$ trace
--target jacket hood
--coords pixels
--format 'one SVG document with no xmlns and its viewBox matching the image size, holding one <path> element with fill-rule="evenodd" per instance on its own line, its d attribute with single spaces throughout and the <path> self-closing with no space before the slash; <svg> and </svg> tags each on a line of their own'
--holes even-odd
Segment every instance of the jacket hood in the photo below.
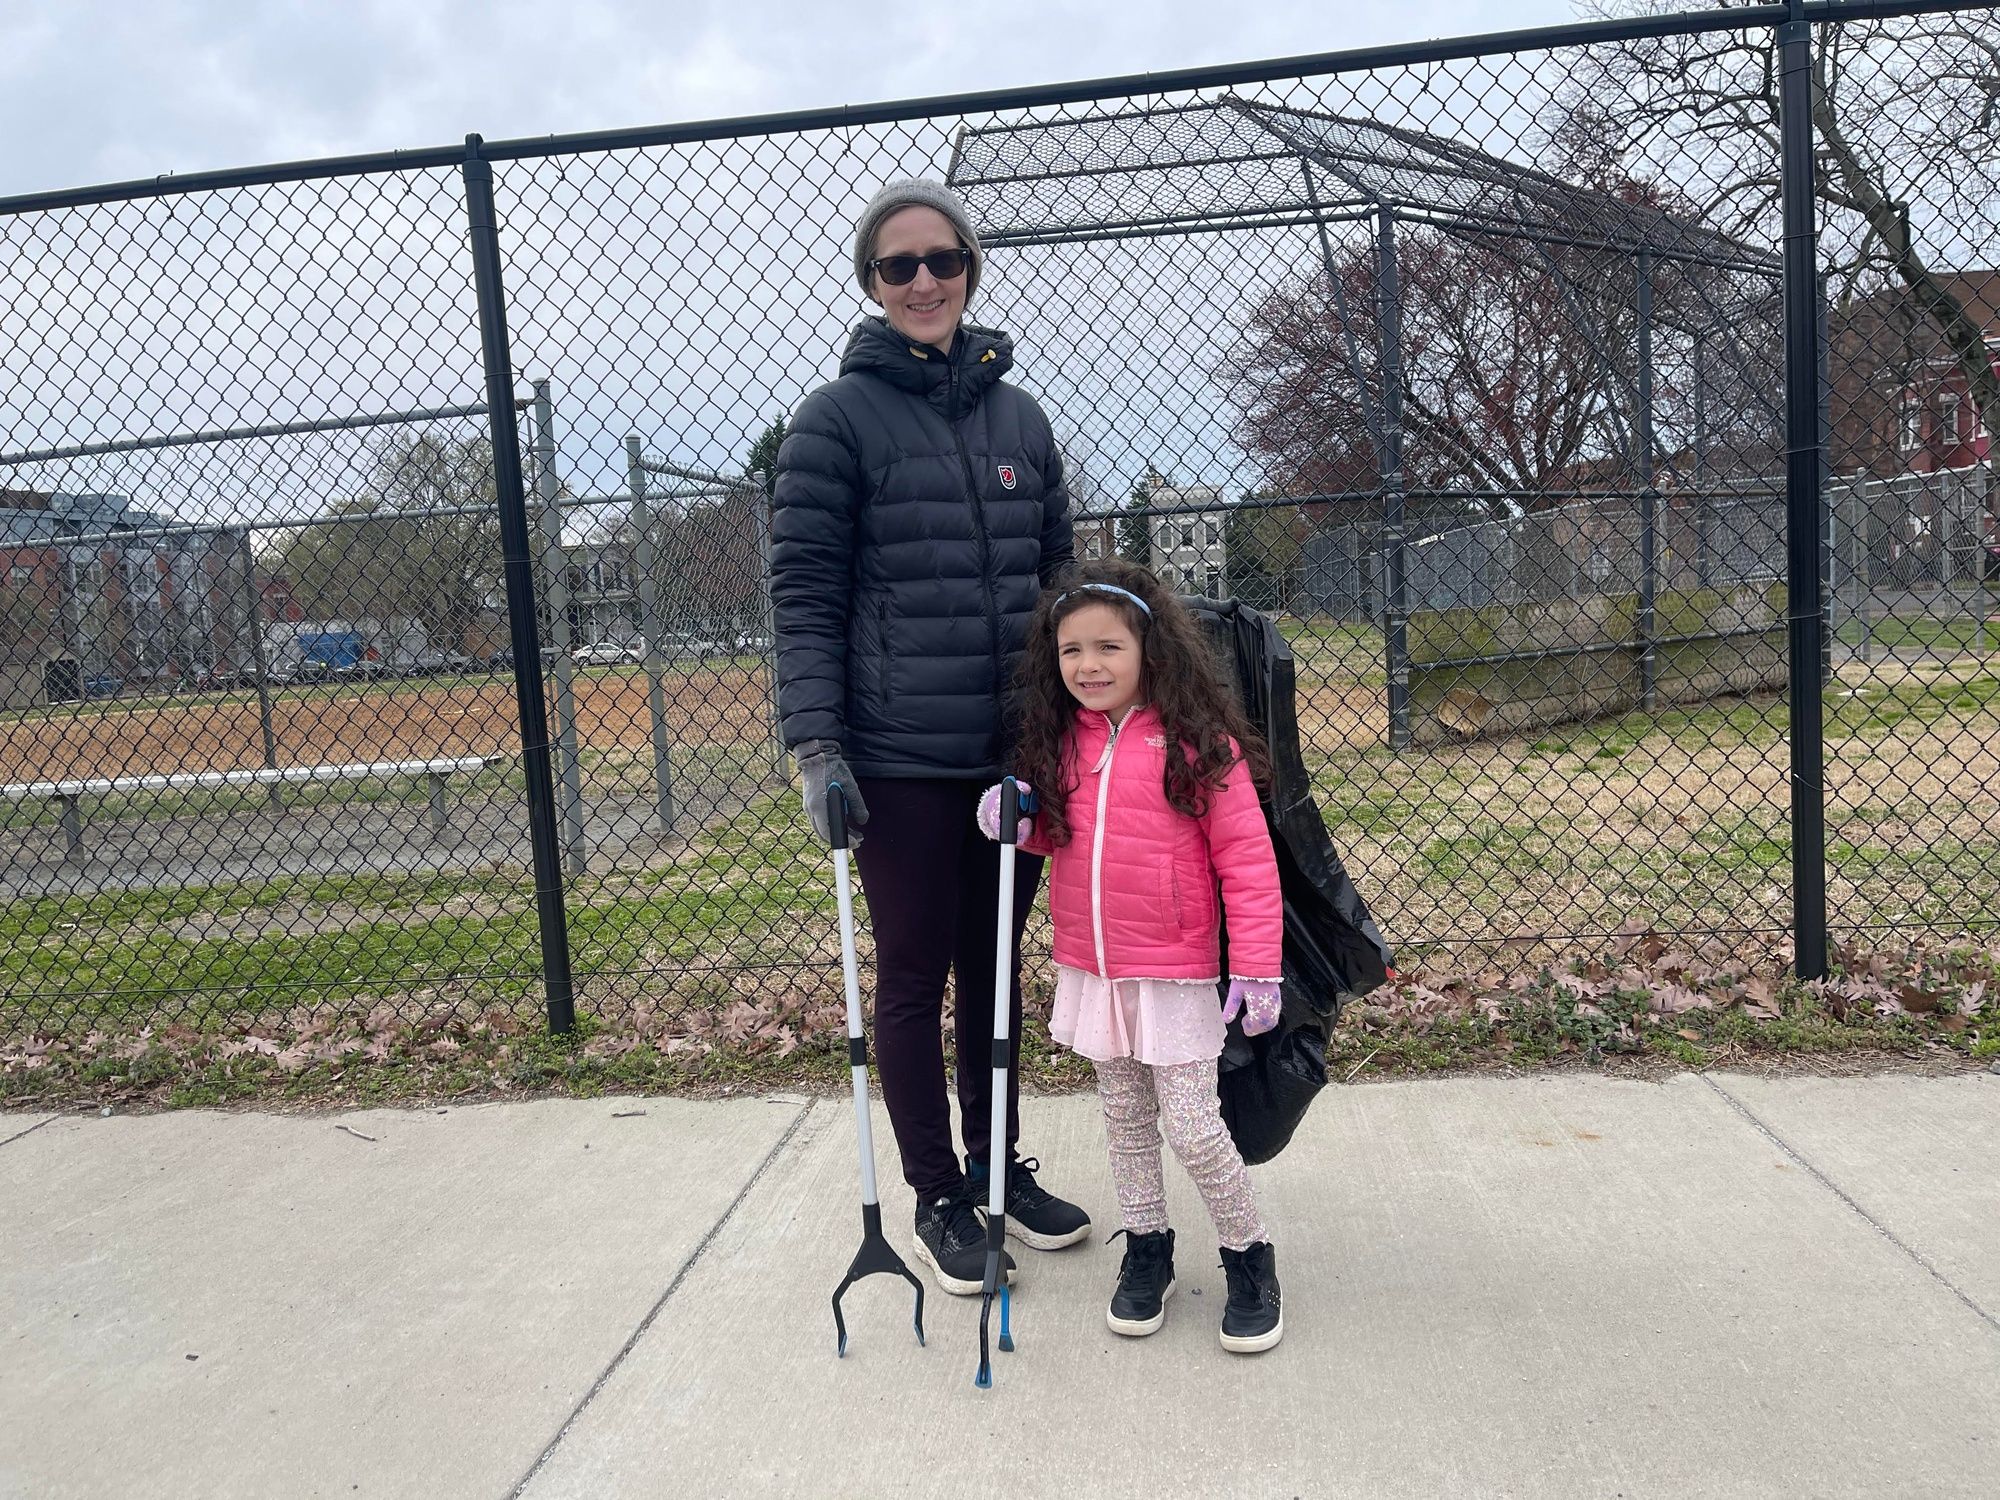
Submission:
<svg viewBox="0 0 2000 1500">
<path fill-rule="evenodd" d="M 927 401 L 950 420 L 970 410 L 1013 363 L 1013 342 L 1007 333 L 962 323 L 948 356 L 929 346 L 914 345 L 880 316 L 869 315 L 855 325 L 840 363 L 840 374 L 869 373 Z"/>
</svg>

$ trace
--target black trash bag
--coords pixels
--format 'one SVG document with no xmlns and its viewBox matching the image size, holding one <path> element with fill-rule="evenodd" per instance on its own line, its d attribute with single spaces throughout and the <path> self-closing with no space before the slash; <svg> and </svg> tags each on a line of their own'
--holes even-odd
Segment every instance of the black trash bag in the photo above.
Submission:
<svg viewBox="0 0 2000 1500">
<path fill-rule="evenodd" d="M 1277 1028 L 1259 1037 L 1247 1037 L 1239 1020 L 1230 1024 L 1219 1064 L 1218 1087 L 1224 1120 L 1247 1163 L 1271 1160 L 1289 1142 L 1313 1097 L 1326 1084 L 1325 1048 L 1344 1001 L 1370 992 L 1393 973 L 1393 957 L 1327 835 L 1302 758 L 1295 708 L 1294 662 L 1288 645 L 1267 616 L 1234 600 L 1184 599 L 1193 610 L 1230 681 L 1239 691 L 1248 719 L 1265 737 L 1272 765 L 1272 784 L 1262 801 L 1279 868 L 1284 914 L 1282 1012 Z M 1223 988 L 1228 972 L 1225 932 Z"/>
<path fill-rule="evenodd" d="M 1218 1076 L 1222 1118 L 1247 1165 L 1268 1162 L 1285 1148 L 1316 1094 L 1327 1082 L 1325 1057 L 1326 1035 L 1318 1024 L 1309 1022 L 1252 1038 L 1243 1037 L 1239 1026 L 1231 1026 L 1231 1042 L 1242 1047 L 1238 1066 L 1224 1068 Z"/>
</svg>

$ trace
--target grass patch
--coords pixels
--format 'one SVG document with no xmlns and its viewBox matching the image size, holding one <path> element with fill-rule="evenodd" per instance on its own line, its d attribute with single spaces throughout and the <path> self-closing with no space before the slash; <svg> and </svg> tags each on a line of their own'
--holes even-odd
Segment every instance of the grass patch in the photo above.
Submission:
<svg viewBox="0 0 2000 1500">
<path fill-rule="evenodd" d="M 2000 618 L 1991 618 L 2000 607 L 2000 596 L 1988 595 L 1985 618 L 1975 619 L 1968 614 L 1953 616 L 1894 614 L 1872 617 L 1865 627 L 1859 619 L 1845 618 L 1834 634 L 1840 644 L 1857 649 L 1865 644 L 1885 650 L 1919 650 L 1936 655 L 2000 652 Z"/>
<path fill-rule="evenodd" d="M 17 899 L 0 911 L 0 991 L 11 998 L 0 1018 L 33 1030 L 61 1016 L 111 1021 L 176 1009 L 255 1015 L 304 1003 L 336 1007 L 440 985 L 456 987 L 471 1003 L 513 1005 L 539 990 L 540 948 L 535 890 L 521 871 L 449 875 L 351 876 Z M 832 926 L 834 902 L 824 858 L 791 810 L 768 797 L 696 835 L 667 868 L 585 877 L 565 893 L 573 969 L 578 982 L 715 965 L 754 969 L 815 956 Z"/>
</svg>

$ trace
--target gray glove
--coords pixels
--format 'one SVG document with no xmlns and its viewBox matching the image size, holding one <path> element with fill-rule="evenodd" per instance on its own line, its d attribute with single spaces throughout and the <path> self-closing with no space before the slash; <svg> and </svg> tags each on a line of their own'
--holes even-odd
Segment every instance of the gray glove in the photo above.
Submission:
<svg viewBox="0 0 2000 1500">
<path fill-rule="evenodd" d="M 852 772 L 845 762 L 840 744 L 833 740 L 813 740 L 800 743 L 794 750 L 802 780 L 804 806 L 815 835 L 832 847 L 828 805 L 830 788 L 836 784 L 844 791 L 847 813 L 848 847 L 857 847 L 862 840 L 861 830 L 868 820 L 868 811 Z"/>
</svg>

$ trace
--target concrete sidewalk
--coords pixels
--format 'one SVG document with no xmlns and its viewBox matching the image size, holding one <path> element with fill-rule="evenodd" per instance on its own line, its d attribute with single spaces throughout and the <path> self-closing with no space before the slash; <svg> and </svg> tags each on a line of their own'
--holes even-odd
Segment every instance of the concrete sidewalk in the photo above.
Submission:
<svg viewBox="0 0 2000 1500">
<path fill-rule="evenodd" d="M 566 1101 L 303 1117 L 188 1113 L 129 1118 L 0 1117 L 0 1495 L 274 1497 L 939 1496 L 973 1478 L 1007 1496 L 1994 1495 L 2000 1475 L 2000 1077 L 1831 1079 L 1680 1076 L 1660 1084 L 1571 1075 L 1397 1083 L 1330 1089 L 1285 1157 L 1257 1173 L 1287 1290 L 1287 1341 L 1266 1357 L 1235 1359 L 1216 1346 L 1223 1282 L 1200 1206 L 1171 1166 L 1181 1285 L 1161 1335 L 1122 1341 L 1101 1320 L 1118 1261 L 1101 1126 L 1090 1097 L 1029 1101 L 1027 1147 L 1099 1220 L 1091 1242 L 1056 1256 L 1022 1252 L 1014 1354 L 1000 1357 L 993 1391 L 975 1390 L 977 1303 L 930 1292 L 927 1349 L 914 1344 L 905 1284 L 874 1278 L 849 1294 L 850 1353 L 836 1361 L 827 1298 L 858 1238 L 852 1120 L 844 1099 Z M 907 1244 L 911 1199 L 899 1186 L 884 1201 L 893 1240 Z"/>
</svg>

